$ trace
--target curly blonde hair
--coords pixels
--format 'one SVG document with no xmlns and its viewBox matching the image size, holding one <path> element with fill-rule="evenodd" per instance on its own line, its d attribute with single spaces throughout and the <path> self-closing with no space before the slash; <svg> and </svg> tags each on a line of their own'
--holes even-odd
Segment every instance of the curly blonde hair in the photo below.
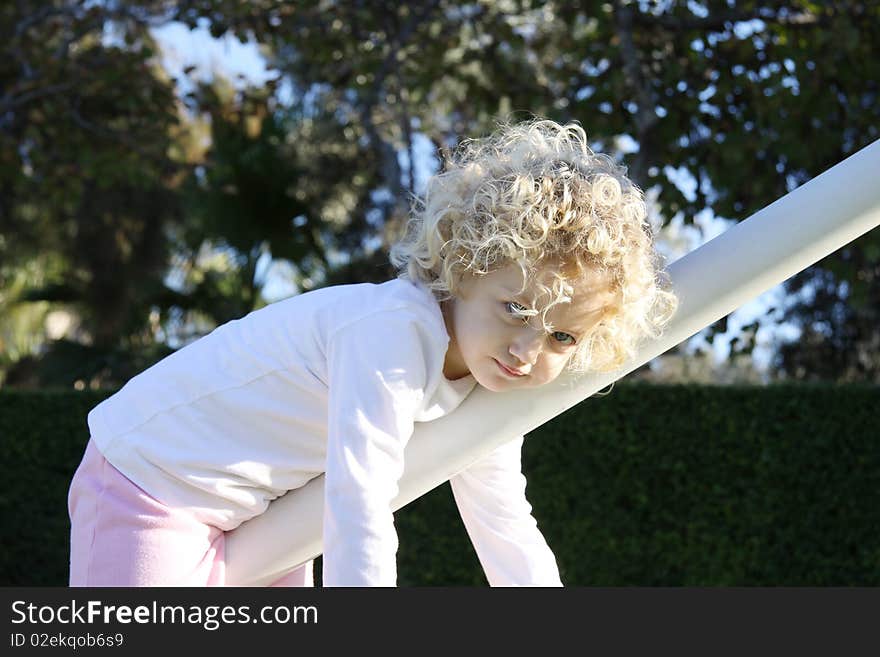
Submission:
<svg viewBox="0 0 880 657">
<path fill-rule="evenodd" d="M 678 305 L 655 248 L 642 192 L 609 156 L 591 151 L 583 128 L 577 122 L 564 125 L 548 120 L 534 119 L 516 124 L 503 124 L 488 138 L 464 140 L 446 164 L 445 170 L 429 179 L 424 200 L 415 202 L 404 238 L 391 248 L 391 261 L 401 277 L 425 284 L 441 302 L 455 296 L 464 275 L 482 276 L 514 262 L 520 266 L 527 280 L 540 271 L 553 271 L 553 284 L 543 286 L 553 300 L 542 312 L 546 330 L 553 330 L 545 318 L 549 307 L 567 301 L 579 278 L 600 274 L 607 280 L 615 301 L 606 308 L 602 318 L 577 346 L 567 367 L 574 372 L 617 370 L 631 357 L 642 338 L 658 336 Z"/>
</svg>

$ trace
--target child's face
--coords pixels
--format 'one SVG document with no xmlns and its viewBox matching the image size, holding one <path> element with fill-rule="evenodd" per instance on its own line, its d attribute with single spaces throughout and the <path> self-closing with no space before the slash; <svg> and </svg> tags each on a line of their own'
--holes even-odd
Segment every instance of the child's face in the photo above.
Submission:
<svg viewBox="0 0 880 657">
<path fill-rule="evenodd" d="M 553 381 L 564 369 L 579 343 L 600 320 L 604 309 L 613 299 L 613 294 L 598 276 L 587 276 L 575 284 L 571 302 L 558 304 L 549 310 L 547 318 L 554 328 L 552 333 L 545 332 L 540 314 L 526 321 L 514 311 L 524 309 L 541 311 L 550 300 L 543 297 L 537 282 L 550 283 L 549 270 L 542 271 L 522 289 L 523 275 L 518 265 L 512 264 L 485 276 L 469 278 L 462 283 L 460 295 L 444 304 L 444 315 L 450 339 L 443 372 L 448 379 L 456 379 L 471 373 L 479 384 L 492 391 L 537 387 Z"/>
</svg>

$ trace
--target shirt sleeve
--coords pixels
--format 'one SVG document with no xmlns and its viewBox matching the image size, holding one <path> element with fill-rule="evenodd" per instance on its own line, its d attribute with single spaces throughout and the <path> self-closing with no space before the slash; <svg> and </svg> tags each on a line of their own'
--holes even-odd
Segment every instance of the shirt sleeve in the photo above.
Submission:
<svg viewBox="0 0 880 657">
<path fill-rule="evenodd" d="M 502 445 L 485 457 L 450 479 L 453 494 L 466 529 L 491 586 L 562 586 L 555 558 L 531 513 L 532 508 L 525 496 L 526 480 L 521 471 L 521 450 L 524 438 L 520 437 Z"/>
<path fill-rule="evenodd" d="M 391 505 L 398 492 L 398 483 L 404 468 L 404 448 L 412 434 L 415 414 L 424 397 L 428 374 L 428 336 L 417 320 L 404 314 L 383 312 L 353 323 L 335 333 L 328 342 L 328 428 L 323 520 L 323 585 L 328 586 L 396 586 L 396 555 L 398 544 Z"/>
</svg>

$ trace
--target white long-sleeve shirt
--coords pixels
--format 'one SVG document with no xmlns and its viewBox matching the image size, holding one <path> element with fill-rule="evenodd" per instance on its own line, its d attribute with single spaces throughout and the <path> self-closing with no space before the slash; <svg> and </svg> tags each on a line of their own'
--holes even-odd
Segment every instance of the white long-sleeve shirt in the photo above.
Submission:
<svg viewBox="0 0 880 657">
<path fill-rule="evenodd" d="M 186 508 L 201 520 L 227 531 L 265 510 L 272 500 L 324 473 L 324 585 L 395 585 L 397 540 L 391 508 L 404 467 L 403 454 L 416 422 L 430 421 L 453 411 L 476 385 L 472 376 L 450 382 L 441 373 L 449 339 L 438 303 L 426 288 L 402 279 L 385 283 L 333 286 L 278 302 L 222 326 L 152 366 L 92 410 L 88 418 L 92 439 L 107 459 L 128 478 L 164 504 Z M 519 460 L 520 439 L 500 448 L 452 480 L 455 499 L 490 584 L 560 585 L 555 560 L 538 530 L 526 500 Z"/>
</svg>

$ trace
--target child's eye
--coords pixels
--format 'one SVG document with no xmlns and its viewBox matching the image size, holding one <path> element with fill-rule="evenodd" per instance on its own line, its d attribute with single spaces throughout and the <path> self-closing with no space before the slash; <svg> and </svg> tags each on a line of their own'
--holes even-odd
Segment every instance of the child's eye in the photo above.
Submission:
<svg viewBox="0 0 880 657">
<path fill-rule="evenodd" d="M 528 308 L 519 303 L 514 301 L 505 302 L 504 306 L 507 314 L 511 319 L 519 322 L 528 323 L 531 315 L 535 313 L 530 312 Z"/>
<path fill-rule="evenodd" d="M 551 334 L 554 340 L 564 345 L 572 345 L 576 343 L 574 337 L 569 334 L 560 331 L 556 331 Z"/>
</svg>

